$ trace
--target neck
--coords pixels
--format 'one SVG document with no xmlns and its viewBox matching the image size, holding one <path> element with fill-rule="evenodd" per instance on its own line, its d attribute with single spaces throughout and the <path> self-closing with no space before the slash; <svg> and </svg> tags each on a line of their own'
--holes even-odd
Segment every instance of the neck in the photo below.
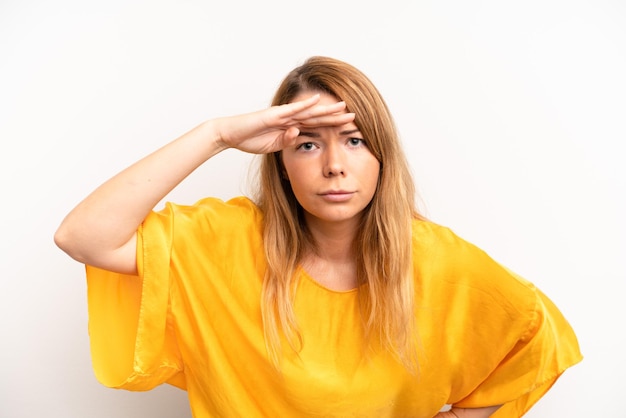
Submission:
<svg viewBox="0 0 626 418">
<path fill-rule="evenodd" d="M 338 290 L 347 290 L 354 289 L 357 285 L 357 269 L 353 246 L 357 231 L 357 225 L 335 223 L 331 224 L 327 223 L 309 222 L 308 226 L 315 244 L 315 248 L 305 252 L 302 262 L 302 266 L 315 281 L 331 289 Z"/>
<path fill-rule="evenodd" d="M 343 262 L 350 260 L 354 260 L 353 246 L 358 230 L 358 222 L 354 221 L 338 223 L 319 222 L 318 220 L 307 219 L 307 225 L 313 239 L 315 247 L 313 251 L 317 257 L 330 261 Z"/>
</svg>

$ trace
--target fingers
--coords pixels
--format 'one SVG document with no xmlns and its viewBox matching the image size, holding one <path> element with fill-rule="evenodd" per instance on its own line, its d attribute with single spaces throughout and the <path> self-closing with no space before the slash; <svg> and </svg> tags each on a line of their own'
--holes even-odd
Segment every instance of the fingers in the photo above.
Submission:
<svg viewBox="0 0 626 418">
<path fill-rule="evenodd" d="M 318 105 L 320 98 L 320 94 L 316 94 L 305 99 L 290 103 L 284 104 L 278 107 L 282 117 L 300 120 L 312 119 L 317 117 L 330 115 L 334 114 L 345 113 L 346 104 L 342 101 L 324 105 Z"/>
<path fill-rule="evenodd" d="M 338 126 L 352 122 L 355 117 L 354 113 L 346 113 L 346 103 L 340 102 L 319 104 L 321 95 L 317 94 L 298 101 L 245 114 L 218 119 L 216 123 L 217 137 L 224 148 L 236 148 L 246 152 L 261 154 L 279 150 L 295 142 L 302 127 L 311 128 L 326 126 Z"/>
<path fill-rule="evenodd" d="M 332 126 L 336 126 L 345 124 L 349 123 L 353 121 L 355 117 L 355 113 L 339 113 L 341 114 L 319 115 L 321 116 L 309 117 L 298 121 L 298 125 L 302 127 L 311 127 Z"/>
<path fill-rule="evenodd" d="M 294 144 L 300 133 L 299 129 L 295 127 L 289 127 L 283 134 L 283 138 L 282 145 L 281 149 Z"/>
<path fill-rule="evenodd" d="M 334 126 L 348 123 L 354 120 L 354 113 L 346 113 L 346 103 L 342 101 L 322 105 L 318 104 L 321 95 L 317 94 L 303 100 L 278 106 L 275 110 L 278 112 L 278 124 L 283 124 L 289 126 L 304 126 L 308 127 L 325 126 Z"/>
</svg>

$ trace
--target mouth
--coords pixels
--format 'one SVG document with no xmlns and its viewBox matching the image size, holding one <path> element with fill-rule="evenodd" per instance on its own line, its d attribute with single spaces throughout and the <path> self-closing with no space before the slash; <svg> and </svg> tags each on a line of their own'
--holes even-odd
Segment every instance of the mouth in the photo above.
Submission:
<svg viewBox="0 0 626 418">
<path fill-rule="evenodd" d="M 344 202 L 351 199 L 355 192 L 348 191 L 342 190 L 330 190 L 318 194 L 325 200 L 331 202 Z"/>
</svg>

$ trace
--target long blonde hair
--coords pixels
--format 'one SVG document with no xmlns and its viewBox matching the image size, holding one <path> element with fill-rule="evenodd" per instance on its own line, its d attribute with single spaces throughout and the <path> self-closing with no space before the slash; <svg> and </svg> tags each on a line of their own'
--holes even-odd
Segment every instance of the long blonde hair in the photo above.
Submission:
<svg viewBox="0 0 626 418">
<path fill-rule="evenodd" d="M 309 59 L 289 73 L 280 85 L 273 99 L 272 105 L 289 104 L 301 91 L 317 91 L 326 93 L 346 102 L 347 110 L 356 114 L 354 121 L 366 140 L 369 149 L 381 164 L 377 189 L 371 202 L 364 211 L 361 228 L 354 244 L 357 258 L 357 277 L 359 285 L 360 306 L 365 334 L 369 339 L 378 337 L 378 342 L 397 356 L 407 369 L 413 369 L 415 355 L 414 332 L 414 296 L 412 262 L 412 219 L 421 218 L 415 207 L 415 188 L 393 119 L 385 102 L 373 83 L 360 71 L 347 63 L 332 58 L 315 56 Z M 289 182 L 284 178 L 280 152 L 263 156 L 260 168 L 257 202 L 264 215 L 264 247 L 268 266 L 263 288 L 262 310 L 265 336 L 269 354 L 274 364 L 279 365 L 282 331 L 290 345 L 297 350 L 302 344 L 293 308 L 293 298 L 298 278 L 296 273 L 305 249 L 314 246 L 302 214 L 302 209 L 293 193 Z"/>
</svg>

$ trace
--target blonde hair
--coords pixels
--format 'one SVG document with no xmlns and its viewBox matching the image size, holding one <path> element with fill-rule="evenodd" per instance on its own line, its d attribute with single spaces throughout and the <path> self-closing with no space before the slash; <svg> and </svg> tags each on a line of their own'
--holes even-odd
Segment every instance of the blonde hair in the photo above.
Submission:
<svg viewBox="0 0 626 418">
<path fill-rule="evenodd" d="M 381 168 L 376 192 L 371 202 L 364 211 L 361 228 L 354 244 L 357 258 L 357 277 L 359 285 L 360 306 L 365 334 L 370 341 L 378 336 L 378 342 L 397 356 L 407 369 L 413 370 L 415 363 L 414 295 L 412 263 L 412 219 L 421 218 L 415 207 L 415 188 L 393 119 L 385 102 L 373 83 L 360 71 L 347 63 L 332 58 L 315 56 L 309 59 L 289 73 L 280 85 L 271 105 L 290 103 L 301 91 L 324 92 L 346 102 L 347 110 L 355 113 L 355 123 L 365 138 L 369 149 L 380 163 Z M 280 152 L 263 156 L 260 168 L 257 202 L 264 215 L 264 247 L 268 265 L 263 289 L 262 312 L 267 348 L 273 363 L 278 367 L 280 356 L 281 332 L 295 351 L 302 345 L 293 308 L 293 298 L 298 278 L 296 273 L 305 249 L 314 247 L 299 205 L 288 181 L 284 179 Z"/>
</svg>

